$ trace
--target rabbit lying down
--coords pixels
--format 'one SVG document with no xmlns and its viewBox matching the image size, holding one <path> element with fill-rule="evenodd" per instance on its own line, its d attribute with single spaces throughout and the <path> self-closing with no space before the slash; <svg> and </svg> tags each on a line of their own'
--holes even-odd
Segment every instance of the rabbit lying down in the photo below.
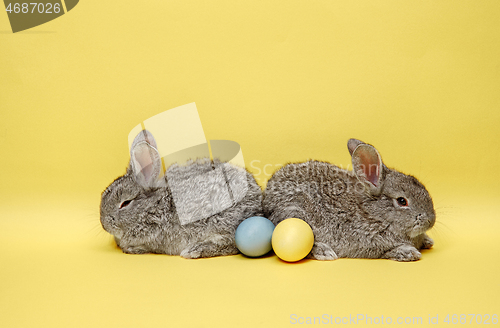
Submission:
<svg viewBox="0 0 500 328">
<path fill-rule="evenodd" d="M 431 197 L 425 187 L 415 178 L 386 167 L 382 162 L 380 154 L 373 146 L 351 138 L 348 143 L 348 148 L 352 157 L 353 171 L 347 171 L 329 163 L 314 161 L 286 165 L 275 173 L 268 182 L 264 194 L 263 206 L 265 215 L 276 225 L 283 220 L 292 217 L 303 219 L 310 225 L 314 233 L 315 241 L 313 248 L 308 257 L 320 260 L 333 260 L 339 258 L 381 258 L 399 261 L 413 261 L 421 258 L 420 249 L 433 247 L 433 240 L 424 233 L 434 226 L 436 217 Z"/>
<path fill-rule="evenodd" d="M 143 130 L 135 138 L 131 148 L 131 159 L 125 175 L 118 178 L 101 194 L 100 218 L 103 229 L 113 235 L 118 246 L 126 253 L 138 254 L 145 253 L 160 253 L 174 255 L 180 255 L 185 258 L 200 258 L 236 254 L 238 250 L 235 243 L 235 230 L 242 221 L 249 217 L 262 215 L 262 193 L 253 176 L 243 169 L 229 164 L 207 158 L 189 162 L 183 166 L 175 164 L 167 168 L 166 175 L 162 176 L 162 163 L 154 138 L 150 132 Z M 183 204 L 192 204 L 184 208 L 185 212 L 197 213 L 198 217 L 186 222 L 180 214 L 180 209 L 175 207 Z M 171 191 L 176 191 L 179 199 L 175 201 L 176 194 Z M 245 188 L 234 188 L 243 184 Z M 234 191 L 241 191 L 239 195 Z"/>
</svg>

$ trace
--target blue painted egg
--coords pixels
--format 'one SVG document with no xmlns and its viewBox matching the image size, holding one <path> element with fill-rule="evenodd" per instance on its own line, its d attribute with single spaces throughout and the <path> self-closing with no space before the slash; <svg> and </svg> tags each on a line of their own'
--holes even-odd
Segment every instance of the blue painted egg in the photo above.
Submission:
<svg viewBox="0 0 500 328">
<path fill-rule="evenodd" d="M 251 217 L 243 221 L 238 227 L 235 234 L 236 245 L 240 251 L 242 253 L 250 257 L 257 257 L 267 254 L 272 248 L 272 237 L 275 226 L 271 221 L 264 217 L 254 216 L 256 217 Z"/>
</svg>

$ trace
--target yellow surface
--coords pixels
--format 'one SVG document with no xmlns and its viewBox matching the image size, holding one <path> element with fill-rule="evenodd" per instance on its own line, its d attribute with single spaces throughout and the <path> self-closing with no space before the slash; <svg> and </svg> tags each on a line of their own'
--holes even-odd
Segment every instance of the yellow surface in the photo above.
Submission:
<svg viewBox="0 0 500 328">
<path fill-rule="evenodd" d="M 5 13 L 0 12 L 0 133 L 2 160 L 0 166 L 0 327 L 286 327 L 305 318 L 324 315 L 343 318 L 360 314 L 377 318 L 422 317 L 422 326 L 437 315 L 441 326 L 447 314 L 500 314 L 499 168 L 500 78 L 500 1 L 371 1 L 144 1 L 140 2 L 83 0 L 65 16 L 22 33 L 12 34 Z M 398 263 L 386 260 L 343 259 L 326 263 L 308 260 L 289 265 L 273 256 L 254 260 L 239 256 L 192 261 L 163 255 L 124 255 L 113 245 L 111 237 L 100 228 L 98 211 L 101 190 L 125 170 L 128 160 L 127 133 L 140 122 L 167 109 L 196 101 L 207 139 L 232 139 L 241 145 L 247 166 L 264 186 L 271 173 L 283 163 L 314 158 L 348 166 L 350 158 L 345 144 L 351 136 L 375 144 L 387 165 L 415 175 L 429 188 L 439 215 L 431 236 L 435 238 L 435 249 L 424 251 L 422 260 L 414 263 Z"/>
</svg>

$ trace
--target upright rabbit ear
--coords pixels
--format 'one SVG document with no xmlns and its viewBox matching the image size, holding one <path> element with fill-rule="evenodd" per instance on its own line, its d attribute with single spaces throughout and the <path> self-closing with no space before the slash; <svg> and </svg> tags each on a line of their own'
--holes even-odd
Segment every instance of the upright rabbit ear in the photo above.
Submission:
<svg viewBox="0 0 500 328">
<path fill-rule="evenodd" d="M 144 187 L 151 187 L 156 185 L 161 172 L 161 167 L 162 167 L 160 155 L 156 147 L 156 142 L 150 131 L 144 130 L 137 135 L 132 144 L 130 152 L 131 154 L 130 168 L 134 174 L 136 181 Z"/>
<path fill-rule="evenodd" d="M 357 177 L 369 190 L 372 195 L 379 195 L 381 191 L 383 182 L 383 166 L 381 156 L 373 146 L 363 143 L 359 140 L 351 139 L 348 144 L 349 150 L 351 153 L 352 157 L 353 170 Z M 356 143 L 355 148 L 351 151 L 351 145 L 353 148 Z"/>
<path fill-rule="evenodd" d="M 363 144 L 365 143 L 361 141 L 356 139 L 350 139 L 348 142 L 348 149 L 351 156 L 352 156 L 353 153 L 355 149 L 356 149 L 358 145 Z"/>
</svg>

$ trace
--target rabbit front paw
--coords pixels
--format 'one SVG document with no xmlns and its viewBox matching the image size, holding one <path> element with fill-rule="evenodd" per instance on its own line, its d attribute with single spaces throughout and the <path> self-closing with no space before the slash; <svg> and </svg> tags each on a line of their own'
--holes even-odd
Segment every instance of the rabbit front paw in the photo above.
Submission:
<svg viewBox="0 0 500 328">
<path fill-rule="evenodd" d="M 128 245 L 130 246 L 121 247 L 121 248 L 124 253 L 131 254 L 144 254 L 149 252 L 147 249 L 142 246 L 134 246 Z"/>
<path fill-rule="evenodd" d="M 415 247 L 408 245 L 402 245 L 395 248 L 384 254 L 383 258 L 391 259 L 392 260 L 404 262 L 415 261 L 419 260 L 421 258 L 421 254 Z"/>
<path fill-rule="evenodd" d="M 433 239 L 432 239 L 426 235 L 424 235 L 423 243 L 421 248 L 425 249 L 429 249 L 433 247 L 434 243 Z"/>
<path fill-rule="evenodd" d="M 181 257 L 188 259 L 193 259 L 200 258 L 203 252 L 205 252 L 205 254 L 209 247 L 207 247 L 206 243 L 202 243 L 200 244 L 196 244 L 189 247 L 183 250 L 180 254 Z"/>
<path fill-rule="evenodd" d="M 338 259 L 338 256 L 330 246 L 324 243 L 319 242 L 315 242 L 311 251 L 307 257 L 308 258 L 319 260 L 323 261 L 334 260 Z"/>
<path fill-rule="evenodd" d="M 238 253 L 236 246 L 230 245 L 223 245 L 210 241 L 206 241 L 196 244 L 192 245 L 185 249 L 180 253 L 180 256 L 189 259 L 193 259 L 211 257 L 225 255 L 233 255 Z"/>
</svg>

